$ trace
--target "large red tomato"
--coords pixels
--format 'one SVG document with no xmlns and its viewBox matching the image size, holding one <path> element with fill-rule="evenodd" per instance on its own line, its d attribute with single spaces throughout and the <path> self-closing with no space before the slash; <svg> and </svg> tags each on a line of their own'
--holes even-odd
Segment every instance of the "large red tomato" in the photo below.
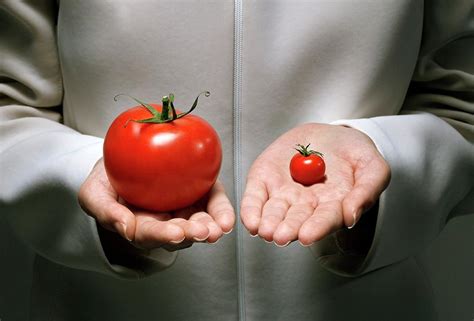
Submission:
<svg viewBox="0 0 474 321">
<path fill-rule="evenodd" d="M 217 178 L 220 169 L 222 158 L 221 144 L 218 135 L 211 125 L 202 118 L 198 116 L 186 113 L 174 112 L 174 105 L 165 118 L 161 116 L 163 109 L 161 105 L 151 104 L 144 104 L 137 100 L 142 105 L 131 108 L 119 115 L 112 123 L 106 135 L 104 143 L 104 165 L 111 185 L 124 200 L 133 205 L 148 210 L 162 212 L 184 208 L 191 205 L 201 198 L 211 189 Z M 197 104 L 197 99 L 191 109 Z M 174 117 L 170 115 L 173 111 Z"/>
</svg>

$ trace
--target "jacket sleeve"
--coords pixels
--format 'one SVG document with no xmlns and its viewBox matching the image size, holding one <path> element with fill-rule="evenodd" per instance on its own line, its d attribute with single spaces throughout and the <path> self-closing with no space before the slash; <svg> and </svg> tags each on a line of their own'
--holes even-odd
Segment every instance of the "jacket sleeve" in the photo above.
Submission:
<svg viewBox="0 0 474 321">
<path fill-rule="evenodd" d="M 103 239 L 94 220 L 85 214 L 78 205 L 77 194 L 80 186 L 102 154 L 102 139 L 82 134 L 62 124 L 60 109 L 62 97 L 62 82 L 55 38 L 55 23 L 57 12 L 56 1 L 21 1 L 11 0 L 0 2 L 0 171 L 0 211 L 16 234 L 39 254 L 54 262 L 73 268 L 99 272 L 121 278 L 138 278 L 166 268 L 174 262 L 177 254 L 161 249 L 146 252 L 136 249 L 131 244 L 116 242 L 113 237 L 105 237 L 108 249 L 115 247 L 114 255 L 109 255 L 102 243 Z M 115 257 L 111 262 L 108 257 Z"/>
<path fill-rule="evenodd" d="M 474 4 L 470 1 L 458 1 L 454 4 L 444 0 L 425 1 L 425 17 L 422 45 L 408 94 L 399 114 L 363 119 L 334 120 L 331 124 L 353 127 L 367 134 L 373 141 L 391 168 L 391 181 L 375 206 L 363 215 L 359 223 L 351 230 L 344 229 L 326 238 L 311 248 L 321 264 L 331 271 L 344 276 L 357 276 L 401 260 L 415 254 L 434 240 L 449 220 L 453 216 L 474 214 Z"/>
</svg>

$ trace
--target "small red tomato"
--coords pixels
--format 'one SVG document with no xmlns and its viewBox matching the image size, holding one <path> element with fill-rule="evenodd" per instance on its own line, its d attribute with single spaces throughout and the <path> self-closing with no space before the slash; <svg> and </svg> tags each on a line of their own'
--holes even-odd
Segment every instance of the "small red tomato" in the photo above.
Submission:
<svg viewBox="0 0 474 321">
<path fill-rule="evenodd" d="M 174 108 L 173 101 L 174 95 L 164 96 L 162 106 L 154 104 L 150 105 L 139 101 L 134 98 L 140 105 L 127 110 L 118 116 L 111 125 L 104 140 L 104 164 L 108 178 L 112 186 L 122 198 L 130 204 L 151 211 L 165 212 L 188 207 L 204 196 L 213 186 L 217 178 L 221 166 L 222 154 L 221 144 L 218 135 L 211 125 L 199 116 L 189 114 L 197 105 L 198 97 L 188 112 L 181 113 Z"/>
<path fill-rule="evenodd" d="M 323 159 L 323 154 L 319 152 L 311 150 L 308 150 L 309 144 L 306 146 L 299 144 L 296 145 L 300 148 L 294 148 L 299 152 L 293 156 L 290 162 L 290 173 L 293 179 L 293 180 L 306 186 L 314 184 L 321 180 L 325 174 L 325 163 Z"/>
</svg>

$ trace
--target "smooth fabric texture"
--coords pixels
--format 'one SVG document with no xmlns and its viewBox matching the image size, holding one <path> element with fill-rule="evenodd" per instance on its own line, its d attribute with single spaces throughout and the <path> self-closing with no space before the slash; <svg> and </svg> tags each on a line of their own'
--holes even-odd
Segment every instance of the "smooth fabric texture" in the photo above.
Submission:
<svg viewBox="0 0 474 321">
<path fill-rule="evenodd" d="M 372 139 L 392 169 L 392 181 L 377 203 L 374 224 L 360 222 L 355 229 L 329 236 L 308 250 L 297 243 L 281 249 L 243 233 L 244 265 L 238 266 L 236 259 L 236 233 L 228 235 L 216 245 L 197 244 L 176 254 L 160 249 L 148 253 L 138 252 L 130 256 L 125 252 L 120 264 L 108 260 L 95 221 L 86 216 L 77 205 L 77 191 L 102 152 L 102 138 L 112 120 L 134 102 L 111 100 L 116 93 L 126 92 L 147 101 L 155 101 L 164 93 L 175 92 L 177 107 L 191 102 L 196 93 L 208 88 L 213 94 L 195 110 L 215 127 L 224 143 L 224 159 L 220 177 L 235 205 L 233 182 L 233 99 L 234 1 L 82 1 L 62 0 L 57 4 L 53 1 L 5 1 L 0 4 L 0 145 L 1 165 L 0 198 L 2 215 L 19 238 L 35 251 L 32 279 L 30 320 L 238 320 L 237 297 L 243 295 L 246 320 L 338 320 L 342 318 L 378 320 L 383 311 L 389 320 L 437 320 L 432 295 L 413 256 L 435 239 L 451 216 L 473 214 L 472 194 L 474 154 L 473 44 L 472 1 L 463 1 L 453 7 L 446 2 L 396 1 L 243 1 L 243 62 L 241 132 L 242 183 L 254 159 L 272 141 L 287 130 L 307 121 L 351 126 L 364 132 Z M 357 243 L 357 232 L 368 227 L 374 235 L 370 248 L 354 253 L 341 246 L 348 237 Z M 238 293 L 238 282 L 243 282 L 245 293 Z M 361 276 L 352 280 L 342 276 Z"/>
</svg>

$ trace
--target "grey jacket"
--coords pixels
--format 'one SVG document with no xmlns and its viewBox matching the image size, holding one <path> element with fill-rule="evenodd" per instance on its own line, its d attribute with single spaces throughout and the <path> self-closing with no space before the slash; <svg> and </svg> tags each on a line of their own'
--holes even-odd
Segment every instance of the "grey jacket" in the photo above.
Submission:
<svg viewBox="0 0 474 321">
<path fill-rule="evenodd" d="M 0 291 L 1 320 L 139 320 L 250 320 L 438 320 L 436 300 L 415 257 L 432 243 L 451 217 L 473 213 L 474 139 L 473 1 L 428 1 L 414 0 L 358 1 L 224 0 L 214 1 L 140 0 L 26 1 L 0 1 L 0 200 L 3 253 L 1 278 L 14 297 Z M 102 139 L 111 121 L 131 104 L 123 100 L 116 104 L 111 97 L 124 91 L 151 103 L 170 91 L 176 93 L 176 104 L 186 105 L 203 89 L 213 93 L 196 111 L 216 128 L 223 142 L 224 159 L 220 177 L 238 210 L 246 174 L 256 156 L 279 135 L 304 122 L 343 124 L 361 130 L 371 138 L 392 169 L 392 180 L 376 205 L 354 229 L 336 232 L 308 249 L 294 243 L 283 249 L 249 236 L 239 221 L 236 228 L 216 245 L 200 244 L 173 254 L 161 248 L 150 252 L 136 250 L 114 235 L 99 233 L 95 221 L 82 212 L 76 200 L 79 187 L 102 154 Z"/>
</svg>

